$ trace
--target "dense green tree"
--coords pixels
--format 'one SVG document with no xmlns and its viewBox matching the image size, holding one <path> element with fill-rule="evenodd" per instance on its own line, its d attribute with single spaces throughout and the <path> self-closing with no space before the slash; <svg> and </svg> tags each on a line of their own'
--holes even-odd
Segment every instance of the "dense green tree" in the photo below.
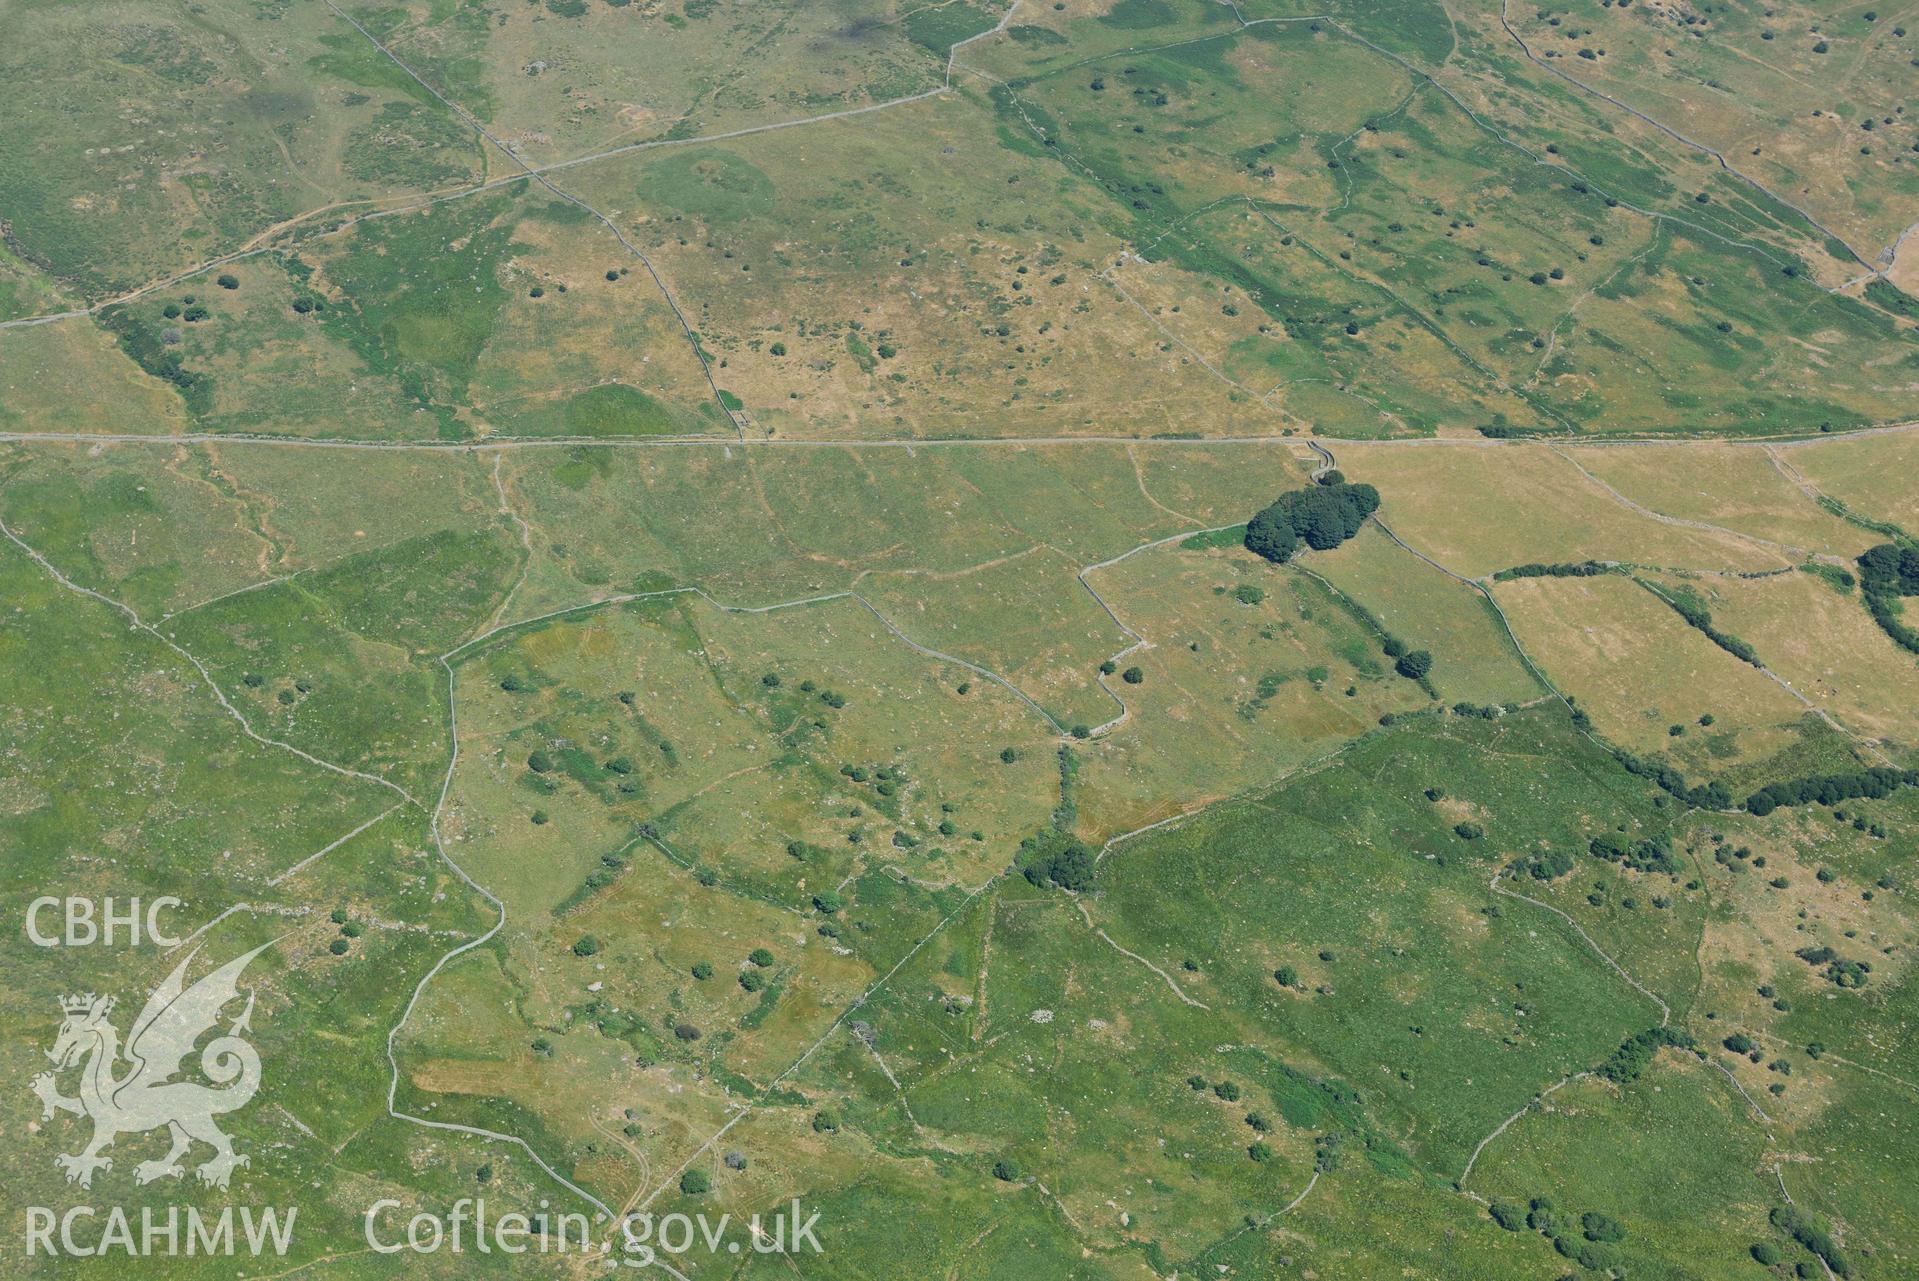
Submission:
<svg viewBox="0 0 1919 1281">
<path fill-rule="evenodd" d="M 1778 807 L 1808 804 L 1830 805 L 1856 798 L 1882 799 L 1901 787 L 1919 787 L 1919 770 L 1903 770 L 1892 767 L 1875 767 L 1867 769 L 1836 774 L 1812 776 L 1769 785 L 1748 798 L 1744 806 L 1754 815 L 1765 816 Z"/>
<path fill-rule="evenodd" d="M 1299 545 L 1299 538 L 1295 533 L 1289 516 L 1271 507 L 1255 516 L 1248 526 L 1243 544 L 1252 552 L 1276 563 L 1284 563 L 1292 558 Z"/>
<path fill-rule="evenodd" d="M 1919 547 L 1910 546 L 1902 547 L 1889 543 L 1875 546 L 1858 557 L 1865 604 L 1875 620 L 1896 644 L 1909 651 L 1919 653 L 1919 632 L 1904 622 L 1898 597 L 1919 595 Z"/>
<path fill-rule="evenodd" d="M 1894 592 L 1901 595 L 1919 595 L 1919 547 L 1902 547 L 1888 543 L 1875 546 L 1856 558 L 1862 579 L 1868 588 Z"/>
<path fill-rule="evenodd" d="M 1600 575 L 1611 571 L 1612 566 L 1601 562 L 1589 560 L 1575 563 L 1529 563 L 1498 571 L 1493 576 L 1496 581 L 1509 581 L 1514 579 L 1536 577 L 1584 577 Z"/>
<path fill-rule="evenodd" d="M 1348 484 L 1342 480 L 1284 493 L 1248 523 L 1244 546 L 1264 558 L 1282 564 L 1297 552 L 1301 540 L 1317 551 L 1329 549 L 1352 537 L 1379 505 L 1378 490 L 1367 484 Z"/>
<path fill-rule="evenodd" d="M 1327 503 L 1314 503 L 1307 506 L 1303 536 L 1308 545 L 1315 550 L 1327 550 L 1338 546 L 1349 535 L 1344 514 L 1336 505 Z"/>
<path fill-rule="evenodd" d="M 1043 886 L 1050 885 L 1073 892 L 1084 892 L 1093 888 L 1096 864 L 1092 851 L 1079 840 L 1063 837 L 1057 832 L 1045 832 L 1024 842 L 1015 865 L 1032 885 Z"/>
</svg>

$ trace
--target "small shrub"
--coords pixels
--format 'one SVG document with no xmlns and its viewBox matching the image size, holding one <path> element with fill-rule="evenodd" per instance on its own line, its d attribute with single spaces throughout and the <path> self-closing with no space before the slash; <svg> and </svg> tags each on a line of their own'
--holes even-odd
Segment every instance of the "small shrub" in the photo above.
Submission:
<svg viewBox="0 0 1919 1281">
<path fill-rule="evenodd" d="M 1603 1214 L 1595 1212 L 1587 1212 L 1581 1219 L 1582 1233 L 1588 1241 L 1599 1242 L 1617 1242 L 1624 1238 L 1624 1229 L 1617 1221 Z"/>
</svg>

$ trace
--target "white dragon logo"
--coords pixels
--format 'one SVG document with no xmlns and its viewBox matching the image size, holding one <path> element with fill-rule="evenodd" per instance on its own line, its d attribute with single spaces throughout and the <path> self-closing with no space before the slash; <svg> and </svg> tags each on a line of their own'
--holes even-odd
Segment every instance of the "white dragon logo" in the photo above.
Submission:
<svg viewBox="0 0 1919 1281">
<path fill-rule="evenodd" d="M 153 992 L 130 1029 L 124 1055 L 129 1070 L 115 1076 L 122 1056 L 118 1033 L 108 1018 L 114 1003 L 112 997 L 67 996 L 61 1002 L 65 1017 L 49 1057 L 61 1072 L 85 1060 L 77 1098 L 60 1095 L 54 1072 L 43 1072 L 30 1083 L 50 1120 L 58 1110 L 91 1119 L 96 1129 L 82 1152 L 55 1157 L 68 1182 L 90 1187 L 95 1170 L 112 1168 L 112 1159 L 101 1154 L 121 1134 L 137 1134 L 166 1126 L 173 1146 L 161 1159 L 140 1162 L 134 1173 L 139 1184 L 184 1174 L 180 1161 L 196 1139 L 215 1148 L 214 1156 L 195 1170 L 203 1184 L 226 1188 L 233 1169 L 250 1164 L 214 1122 L 214 1117 L 240 1108 L 255 1096 L 261 1080 L 260 1058 L 244 1035 L 254 1008 L 251 990 L 241 1016 L 201 1051 L 200 1066 L 213 1085 L 173 1080 L 198 1038 L 217 1023 L 221 1010 L 237 996 L 240 973 L 270 942 L 226 964 L 183 991 L 183 976 L 198 949 L 191 952 Z"/>
</svg>

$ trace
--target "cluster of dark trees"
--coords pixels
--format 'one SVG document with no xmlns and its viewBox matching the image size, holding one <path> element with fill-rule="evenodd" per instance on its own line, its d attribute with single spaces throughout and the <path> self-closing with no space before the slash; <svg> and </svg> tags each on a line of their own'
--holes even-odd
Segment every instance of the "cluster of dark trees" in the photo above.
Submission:
<svg viewBox="0 0 1919 1281">
<path fill-rule="evenodd" d="M 1854 771 L 1805 777 L 1771 784 L 1749 795 L 1740 807 L 1761 818 L 1780 807 L 1809 804 L 1832 805 L 1852 798 L 1882 799 L 1901 787 L 1919 787 L 1919 770 L 1890 767 L 1873 767 Z M 1724 811 L 1735 808 L 1733 797 L 1723 782 L 1717 781 L 1691 787 L 1677 769 L 1658 761 L 1643 759 L 1614 746 L 1611 754 L 1630 774 L 1650 780 L 1690 808 Z M 1610 844 L 1615 838 L 1608 836 L 1594 839 L 1595 848 L 1602 839 Z M 1662 867 L 1653 870 L 1675 870 Z"/>
<path fill-rule="evenodd" d="M 1254 516 L 1247 526 L 1244 543 L 1248 549 L 1275 563 L 1285 563 L 1297 552 L 1301 543 L 1315 550 L 1329 550 L 1354 536 L 1380 503 L 1379 493 L 1372 485 L 1348 483 L 1329 474 L 1326 482 L 1281 494 L 1277 500 Z"/>
<path fill-rule="evenodd" d="M 149 374 L 173 384 L 181 393 L 189 408 L 197 414 L 208 413 L 212 407 L 213 380 L 209 375 L 187 369 L 178 354 L 168 349 L 164 339 L 124 308 L 109 308 L 100 314 L 99 321 L 116 339 L 122 350 Z"/>
<path fill-rule="evenodd" d="M 1844 988 L 1860 988 L 1867 983 L 1872 969 L 1871 964 L 1842 957 L 1831 946 L 1810 946 L 1796 950 L 1795 956 L 1814 967 L 1821 967 L 1826 978 L 1837 986 Z"/>
<path fill-rule="evenodd" d="M 1871 548 L 1857 558 L 1862 578 L 1868 590 L 1879 590 L 1901 595 L 1919 595 L 1919 548 L 1902 548 L 1888 542 Z"/>
<path fill-rule="evenodd" d="M 1778 807 L 1808 804 L 1832 805 L 1845 800 L 1859 798 L 1880 799 L 1901 787 L 1919 787 L 1919 770 L 1904 770 L 1892 767 L 1874 767 L 1851 772 L 1813 776 L 1772 784 L 1752 794 L 1745 803 L 1745 808 L 1754 815 L 1765 816 Z"/>
<path fill-rule="evenodd" d="M 1572 856 L 1564 850 L 1554 849 L 1518 860 L 1514 866 L 1536 880 L 1549 881 L 1572 871 L 1575 864 Z"/>
<path fill-rule="evenodd" d="M 1421 681 L 1430 673 L 1433 663 L 1433 658 L 1429 651 L 1407 648 L 1399 638 L 1388 634 L 1382 643 L 1383 653 L 1395 660 L 1395 671 L 1401 676 L 1410 680 Z"/>
<path fill-rule="evenodd" d="M 1523 1208 L 1510 1202 L 1494 1201 L 1488 1205 L 1488 1214 L 1501 1227 L 1513 1233 L 1528 1229 L 1548 1237 L 1561 1257 L 1577 1261 L 1583 1267 L 1596 1272 L 1604 1272 L 1617 1266 L 1618 1255 L 1612 1244 L 1624 1239 L 1626 1234 L 1622 1225 L 1603 1213 L 1589 1212 L 1576 1218 L 1570 1214 L 1559 1212 L 1549 1197 L 1535 1197 Z"/>
<path fill-rule="evenodd" d="M 1648 779 L 1690 808 L 1724 811 L 1734 808 L 1733 796 L 1724 784 L 1716 780 L 1706 784 L 1689 786 L 1684 777 L 1677 769 L 1660 762 L 1642 759 L 1622 749 L 1612 748 L 1612 755 L 1631 774 Z"/>
<path fill-rule="evenodd" d="M 1598 1076 L 1618 1084 L 1628 1083 L 1640 1077 L 1652 1061 L 1658 1049 L 1666 1047 L 1692 1049 L 1696 1046 L 1693 1036 L 1683 1030 L 1669 1027 L 1659 1027 L 1640 1032 L 1625 1040 L 1595 1071 Z"/>
<path fill-rule="evenodd" d="M 1826 1267 L 1837 1277 L 1844 1278 L 1851 1276 L 1849 1262 L 1826 1230 L 1791 1206 L 1775 1208 L 1771 1213 L 1771 1222 L 1776 1229 L 1786 1234 L 1823 1261 Z"/>
<path fill-rule="evenodd" d="M 1888 635 L 1902 648 L 1913 653 L 1919 653 L 1919 631 L 1905 624 L 1897 610 L 1894 597 L 1887 593 L 1868 590 L 1863 595 L 1864 602 L 1875 620 Z"/>
<path fill-rule="evenodd" d="M 1095 860 L 1092 851 L 1082 842 L 1050 829 L 1027 838 L 1022 844 L 1014 865 L 1032 885 L 1043 888 L 1049 885 L 1073 892 L 1089 892 L 1094 886 Z"/>
<path fill-rule="evenodd" d="M 1746 641 L 1715 629 L 1709 610 L 1691 594 L 1671 593 L 1653 589 L 1655 594 L 1672 608 L 1691 626 L 1698 630 L 1722 649 L 1743 661 L 1757 667 L 1763 666 L 1753 649 Z"/>
<path fill-rule="evenodd" d="M 869 769 L 844 762 L 839 769 L 840 774 L 858 785 L 872 781 L 877 794 L 882 797 L 893 797 L 901 787 L 910 781 L 906 772 L 902 767 L 882 764 Z"/>
<path fill-rule="evenodd" d="M 1493 576 L 1496 581 L 1510 581 L 1516 579 L 1542 577 L 1585 577 L 1596 576 L 1611 572 L 1612 566 L 1603 562 L 1588 560 L 1583 562 L 1565 563 L 1529 563 L 1498 571 Z"/>
<path fill-rule="evenodd" d="M 1675 857 L 1669 838 L 1663 837 L 1630 841 L 1614 832 L 1604 832 L 1589 841 L 1589 852 L 1595 857 L 1610 862 L 1619 863 L 1632 870 L 1676 875 L 1681 869 Z"/>
<path fill-rule="evenodd" d="M 1902 548 L 1889 543 L 1873 547 L 1857 558 L 1861 574 L 1864 602 L 1875 620 L 1897 644 L 1910 652 L 1919 653 L 1919 632 L 1905 623 L 1901 617 L 1897 597 L 1919 595 L 1919 548 L 1910 547 Z"/>
</svg>

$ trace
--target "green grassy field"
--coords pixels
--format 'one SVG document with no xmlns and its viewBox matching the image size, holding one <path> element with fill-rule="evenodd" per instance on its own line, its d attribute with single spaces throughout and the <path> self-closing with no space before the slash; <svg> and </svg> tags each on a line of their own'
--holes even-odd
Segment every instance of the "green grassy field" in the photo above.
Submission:
<svg viewBox="0 0 1919 1281">
<path fill-rule="evenodd" d="M 1909 1208 L 1891 1139 L 1850 1140 L 1867 1093 L 1907 1088 L 1909 795 L 1756 817 L 1688 811 L 1607 754 L 1616 747 L 1745 788 L 1907 749 L 1896 715 L 1900 660 L 1849 594 L 1797 569 L 1753 578 L 1642 567 L 1648 585 L 1692 595 L 1839 724 L 1817 726 L 1784 688 L 1722 651 L 1626 574 L 1488 582 L 1493 603 L 1377 530 L 1278 568 L 1204 533 L 1303 478 L 1286 446 L 1111 445 L 977 451 L 812 450 L 737 459 L 721 447 L 340 453 L 323 472 L 283 445 L 231 442 L 177 447 L 158 470 L 138 447 L 9 446 L 0 520 L 73 586 L 10 541 L 12 589 L 39 623 L 5 653 L 87 652 L 90 666 L 47 667 L 19 702 L 35 770 L 13 782 L 16 907 L 43 875 L 124 893 L 128 880 L 89 849 L 139 851 L 138 885 L 200 902 L 256 886 L 208 942 L 223 949 L 286 935 L 272 1050 L 304 1081 L 311 1001 L 340 1012 L 321 1080 L 283 1096 L 282 1187 L 311 1181 L 304 1132 L 363 1151 L 316 1240 L 350 1236 L 356 1187 L 428 1159 L 442 1175 L 400 1177 L 419 1196 L 484 1166 L 518 1197 L 554 1196 L 552 1177 L 495 1142 L 428 1135 L 384 1115 L 385 1037 L 434 958 L 485 929 L 492 908 L 439 863 L 433 841 L 504 905 L 506 927 L 430 981 L 396 1036 L 400 1111 L 518 1137 L 601 1202 L 699 1206 L 676 1182 L 691 1161 L 733 1207 L 791 1194 L 882 1222 L 948 1205 L 915 1252 L 1037 1215 L 1009 1259 L 1069 1254 L 1098 1276 L 1311 1258 L 1321 1265 L 1531 1275 L 1553 1243 L 1502 1229 L 1450 1184 L 1496 1199 L 1549 1195 L 1625 1225 L 1619 1256 L 1655 1276 L 1696 1252 L 1725 1262 L 1767 1230 L 1768 1184 L 1687 1127 L 1776 1153 L 1792 1190 L 1797 1160 L 1832 1166 L 1813 1204 L 1893 1276 Z M 1458 564 L 1640 547 L 1696 556 L 1771 555 L 1762 539 L 1826 518 L 1775 495 L 1764 525 L 1736 519 L 1743 469 L 1699 501 L 1740 533 L 1710 536 L 1596 499 L 1582 543 L 1537 542 L 1431 499 L 1385 445 L 1339 461 L 1384 486 L 1382 514 Z M 1652 1108 L 1685 1157 L 1668 1172 L 1714 1208 L 1682 1231 L 1661 1218 L 1668 1196 L 1621 1200 L 1584 1189 L 1605 1142 L 1559 1125 L 1602 1108 Z M 1760 1129 L 1723 1075 L 1671 1050 L 1641 1080 L 1573 1083 L 1499 1132 L 1531 1099 L 1664 1021 L 1730 1069 L 1770 1120 Z M 1597 492 L 1542 449 L 1420 450 L 1473 462 L 1496 492 Z M 1093 843 L 1092 887 L 1076 898 L 1006 871 L 1075 833 Z M 1670 872 L 1611 863 L 1585 852 L 1603 832 L 1671 845 Z M 1873 965 L 1864 987 L 1844 988 L 1795 952 L 1819 945 Z M 1436 655 L 1426 688 L 1393 672 L 1386 634 Z M 1032 610 L 1087 610 L 1113 632 L 1079 642 Z M 1073 688 L 1115 722 L 1082 742 L 1067 732 Z M 850 1272 L 885 1266 L 857 1224 L 838 1240 Z M 1595 739 L 1575 732 L 1539 677 L 1588 708 Z M 1764 1038 L 1756 1065 L 1716 1047 L 1734 1031 Z M 21 1000 L 65 982 L 30 956 Z M 74 588 L 127 602 L 170 646 Z M 167 778 L 162 806 L 134 808 L 144 777 Z M 868 493 L 836 519 L 817 495 Z M 101 790 L 51 799 L 79 771 Z M 728 1123 L 738 1171 L 709 1142 Z M 1107 839 L 1189 811 L 1168 830 Z M 1821 615 L 1822 648 L 1794 639 Z M 1025 611 L 979 588 L 1025 592 Z M 213 772 L 152 774 L 173 759 Z"/>
</svg>

